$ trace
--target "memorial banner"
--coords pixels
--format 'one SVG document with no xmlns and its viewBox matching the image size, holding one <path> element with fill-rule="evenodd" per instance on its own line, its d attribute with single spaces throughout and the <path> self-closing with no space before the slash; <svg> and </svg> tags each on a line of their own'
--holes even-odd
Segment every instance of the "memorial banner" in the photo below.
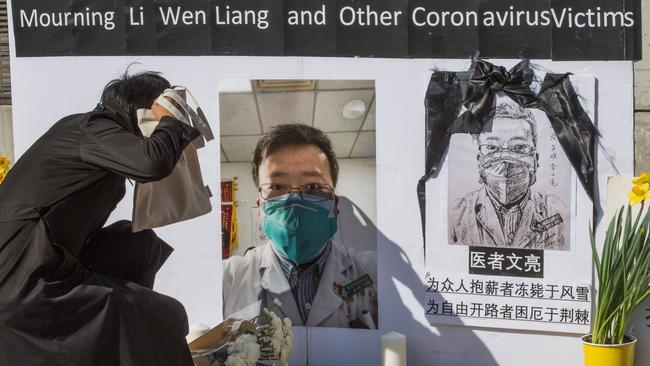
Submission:
<svg viewBox="0 0 650 366">
<path fill-rule="evenodd" d="M 233 3 L 225 0 L 202 0 L 189 2 L 177 0 L 50 0 L 46 2 L 35 0 L 12 0 L 13 22 L 17 56 L 162 55 L 343 56 L 409 58 L 466 58 L 478 52 L 483 57 L 515 58 L 522 57 L 561 60 L 638 60 L 641 56 L 641 25 L 640 0 L 534 0 L 516 2 L 505 0 L 434 1 L 430 0 L 281 0 L 244 0 Z"/>
</svg>

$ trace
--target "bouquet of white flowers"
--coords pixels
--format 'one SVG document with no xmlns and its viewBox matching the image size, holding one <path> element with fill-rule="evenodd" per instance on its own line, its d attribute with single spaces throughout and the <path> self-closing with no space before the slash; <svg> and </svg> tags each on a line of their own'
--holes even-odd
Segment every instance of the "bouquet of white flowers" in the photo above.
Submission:
<svg viewBox="0 0 650 366">
<path fill-rule="evenodd" d="M 193 341 L 189 345 L 196 366 L 253 366 L 261 364 L 274 364 L 278 362 L 284 366 L 288 366 L 288 361 L 293 345 L 293 334 L 291 321 L 287 318 L 281 319 L 275 312 L 261 306 L 261 302 L 257 302 L 237 313 L 222 323 Z M 281 303 L 277 300 L 273 302 L 281 313 Z"/>
<path fill-rule="evenodd" d="M 260 356 L 260 345 L 257 343 L 258 339 L 255 335 L 249 334 L 245 334 L 236 338 L 236 340 L 227 344 L 227 358 L 224 363 L 225 366 L 255 366 Z"/>
<path fill-rule="evenodd" d="M 228 319 L 212 329 L 198 338 L 189 343 L 190 348 L 195 366 L 220 366 L 224 365 L 233 366 L 255 366 L 260 354 L 260 350 L 257 341 L 256 330 L 255 325 L 248 321 Z"/>
<path fill-rule="evenodd" d="M 288 359 L 290 354 L 293 347 L 293 343 L 294 339 L 292 328 L 292 321 L 288 318 L 284 318 L 283 323 L 283 329 L 284 337 L 280 354 L 280 361 L 282 365 L 287 366 L 288 364 Z"/>
<path fill-rule="evenodd" d="M 258 341 L 261 347 L 261 355 L 260 360 L 265 361 L 279 361 L 281 365 L 288 366 L 288 359 L 293 346 L 293 338 L 292 323 L 289 318 L 281 319 L 276 313 L 267 308 L 263 308 L 258 316 L 250 320 L 255 324 L 257 329 Z M 283 313 L 281 308 L 282 304 L 279 300 L 275 299 L 274 304 L 277 308 L 279 313 Z"/>
</svg>

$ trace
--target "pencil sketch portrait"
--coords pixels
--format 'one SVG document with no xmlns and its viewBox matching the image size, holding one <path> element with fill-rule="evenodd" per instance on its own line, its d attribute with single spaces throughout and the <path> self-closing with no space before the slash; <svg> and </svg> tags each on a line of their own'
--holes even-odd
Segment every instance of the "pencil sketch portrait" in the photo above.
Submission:
<svg viewBox="0 0 650 366">
<path fill-rule="evenodd" d="M 448 239 L 450 244 L 538 249 L 569 250 L 568 229 L 570 212 L 566 201 L 570 201 L 570 168 L 550 126 L 546 126 L 540 135 L 539 124 L 532 112 L 511 101 L 507 102 L 502 100 L 497 102 L 493 115 L 479 134 L 466 139 L 465 154 L 474 158 L 458 159 L 450 158 L 449 172 Z"/>
</svg>

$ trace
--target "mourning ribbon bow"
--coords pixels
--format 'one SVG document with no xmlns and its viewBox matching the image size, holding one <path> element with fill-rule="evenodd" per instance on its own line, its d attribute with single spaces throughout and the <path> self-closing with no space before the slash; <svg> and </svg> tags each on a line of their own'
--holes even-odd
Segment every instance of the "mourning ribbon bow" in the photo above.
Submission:
<svg viewBox="0 0 650 366">
<path fill-rule="evenodd" d="M 501 92 L 524 108 L 536 108 L 545 111 L 562 147 L 589 197 L 594 200 L 594 146 L 597 132 L 589 117 L 580 104 L 578 97 L 570 82 L 569 74 L 546 74 L 538 95 L 534 94 L 530 87 L 535 75 L 528 60 L 523 60 L 509 70 L 480 59 L 475 59 L 468 72 L 433 72 L 425 98 L 426 122 L 425 149 L 425 175 L 419 180 L 417 190 L 421 213 L 423 236 L 425 227 L 425 182 L 438 175 L 453 133 L 480 133 L 485 123 L 490 120 L 497 94 Z M 467 109 L 459 116 L 462 105 Z"/>
<path fill-rule="evenodd" d="M 538 106 L 537 99 L 530 88 L 534 73 L 527 60 L 522 61 L 508 71 L 502 66 L 496 66 L 482 60 L 477 60 L 473 65 L 470 79 L 462 95 L 463 99 L 463 104 L 467 109 L 454 125 L 451 133 L 480 133 L 483 125 L 488 119 L 493 109 L 494 102 L 498 92 L 502 92 L 523 107 L 530 108 Z"/>
</svg>

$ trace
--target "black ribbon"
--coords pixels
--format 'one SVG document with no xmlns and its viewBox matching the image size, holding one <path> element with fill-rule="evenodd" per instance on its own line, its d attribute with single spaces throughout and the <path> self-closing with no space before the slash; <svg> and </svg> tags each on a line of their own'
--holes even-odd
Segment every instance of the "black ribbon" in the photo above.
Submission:
<svg viewBox="0 0 650 366">
<path fill-rule="evenodd" d="M 523 60 L 509 70 L 480 59 L 475 59 L 468 72 L 434 72 L 431 77 L 425 98 L 426 125 L 425 146 L 425 174 L 418 182 L 417 191 L 421 215 L 423 235 L 425 237 L 425 208 L 426 204 L 425 183 L 438 175 L 453 133 L 464 133 L 479 134 L 491 117 L 497 93 L 501 92 L 524 108 L 536 108 L 545 112 L 564 151 L 576 172 L 580 181 L 591 200 L 594 201 L 594 149 L 597 132 L 592 122 L 580 104 L 569 78 L 569 74 L 546 74 L 539 94 L 535 95 L 530 87 L 535 75 L 528 60 Z M 467 109 L 459 116 L 462 105 Z"/>
</svg>

